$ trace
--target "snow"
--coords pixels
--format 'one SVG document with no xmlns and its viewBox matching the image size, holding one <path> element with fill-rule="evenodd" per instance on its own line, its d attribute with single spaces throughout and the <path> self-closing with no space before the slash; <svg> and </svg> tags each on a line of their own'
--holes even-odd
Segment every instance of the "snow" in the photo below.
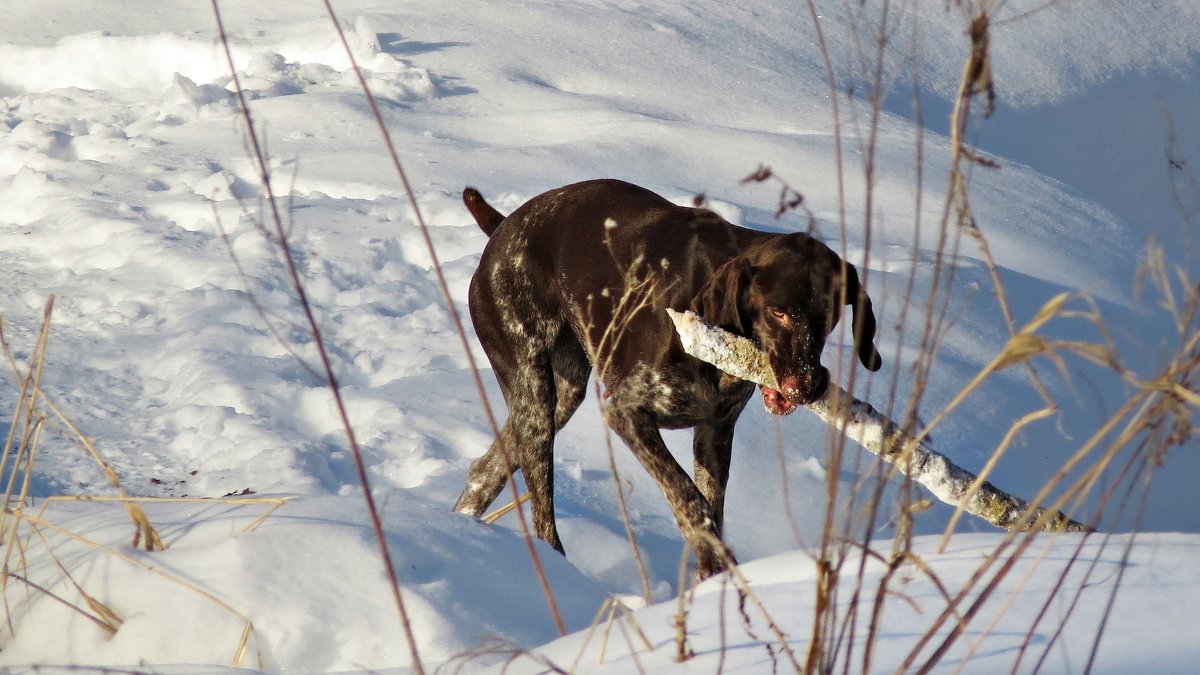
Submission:
<svg viewBox="0 0 1200 675">
<path fill-rule="evenodd" d="M 1138 553 L 1123 559 L 1128 535 L 1080 543 L 1078 535 L 1064 535 L 1048 545 L 1038 546 L 997 590 L 997 595 L 1013 602 L 1005 608 L 999 598 L 987 605 L 964 639 L 938 665 L 935 672 L 1008 672 L 1020 656 L 1020 672 L 1029 672 L 1043 658 L 1048 672 L 1081 672 L 1089 658 L 1102 617 L 1108 621 L 1097 654 L 1097 672 L 1128 673 L 1152 667 L 1155 672 L 1192 672 L 1195 667 L 1195 649 L 1179 649 L 1180 628 L 1169 618 L 1197 598 L 1197 573 L 1190 557 L 1197 553 L 1194 535 L 1162 534 L 1140 537 L 1134 551 L 1155 551 L 1143 560 Z M 696 656 L 688 667 L 696 672 L 717 672 L 720 662 L 730 672 L 790 672 L 793 666 L 777 641 L 772 641 L 766 617 L 797 635 L 807 635 L 811 629 L 815 590 L 812 560 L 800 551 L 747 563 L 741 570 L 759 602 L 746 602 L 749 628 L 738 609 L 739 599 L 734 584 L 711 581 L 698 588 L 689 608 L 689 643 Z M 560 665 L 579 663 L 578 670 L 590 672 L 655 672 L 676 667 L 672 618 L 678 611 L 677 603 L 665 602 L 634 614 L 633 622 L 656 649 L 648 652 L 630 625 L 625 632 L 612 628 L 606 645 L 597 637 L 576 633 L 540 649 L 538 654 Z M 916 565 L 900 571 L 903 580 L 887 600 L 872 672 L 894 672 L 917 642 L 913 626 L 927 623 L 941 601 L 937 588 Z M 994 535 L 958 535 L 944 551 L 936 551 L 935 539 L 921 539 L 914 551 L 948 589 L 961 587 L 979 566 L 981 554 L 996 544 Z M 1128 598 L 1148 594 L 1146 606 L 1154 616 L 1118 611 L 1104 617 L 1118 574 L 1122 570 L 1118 607 Z M 869 609 L 885 567 L 878 560 L 867 561 L 861 603 Z M 1167 578 L 1180 583 L 1179 595 L 1161 595 L 1153 590 Z M 843 609 L 854 587 L 848 581 L 840 588 L 839 599 Z M 803 664 L 805 642 L 798 640 L 789 645 Z M 863 672 L 861 649 L 852 661 L 851 672 Z M 1067 591 L 1047 602 L 1060 578 Z M 864 639 L 868 617 L 863 616 L 855 638 Z M 1031 618 L 1048 608 L 1044 619 L 1031 631 Z M 850 556 L 845 569 L 857 569 L 860 556 Z M 1068 620 L 1065 609 L 1074 602 L 1075 608 Z M 533 665 L 523 659 L 518 673 Z M 1033 634 L 1027 649 L 1022 646 L 1027 634 Z M 1070 563 L 1077 551 L 1084 562 Z M 931 648 L 919 653 L 928 658 Z"/>
<path fill-rule="evenodd" d="M 15 671 L 75 664 L 173 672 L 404 670 L 411 663 L 349 449 L 279 255 L 263 240 L 259 183 L 209 4 L 15 0 L 0 27 L 0 274 L 4 336 L 22 362 L 32 354 L 47 297 L 56 296 L 42 388 L 112 467 L 158 528 L 168 550 L 138 551 L 122 504 L 72 498 L 114 496 L 104 472 L 52 414 L 40 439 L 25 511 L 45 524 L 4 535 L 8 566 L 0 665 Z M 920 298 L 931 285 L 949 154 L 944 117 L 967 47 L 958 14 L 941 3 L 902 3 L 887 60 L 889 98 L 879 127 L 874 201 L 867 210 L 861 166 L 867 120 L 861 59 L 881 3 L 816 3 L 831 53 L 856 92 L 842 92 L 846 204 L 839 205 L 829 92 L 812 22 L 802 4 L 742 8 L 719 2 L 346 1 L 335 5 L 410 177 L 459 314 L 485 238 L 460 204 L 461 188 L 472 184 L 505 213 L 548 188 L 603 175 L 634 181 L 685 204 L 700 192 L 726 218 L 766 230 L 806 229 L 802 213 L 775 218 L 780 185 L 739 182 L 765 164 L 803 194 L 819 235 L 861 267 L 880 319 L 884 369 L 855 392 L 885 410 L 892 381 L 905 401 L 926 309 L 902 303 L 910 273 Z M 449 512 L 470 464 L 494 437 L 422 238 L 345 53 L 320 3 L 222 3 L 236 68 L 269 151 L 273 186 L 284 198 L 293 246 L 345 396 L 424 663 L 494 667 L 515 647 L 577 670 L 683 669 L 758 672 L 771 667 L 771 630 L 752 608 L 752 637 L 737 617 L 735 590 L 715 579 L 698 588 L 689 615 L 690 665 L 675 666 L 672 624 L 682 541 L 657 488 L 614 437 L 614 460 L 655 602 L 631 614 L 654 648 L 632 654 L 619 626 L 611 629 L 603 659 L 586 631 L 607 599 L 642 595 L 642 582 L 625 536 L 597 402 L 591 397 L 557 439 L 556 506 L 567 558 L 534 543 L 571 635 L 559 638 L 513 515 L 492 526 Z M 1171 259 L 1196 274 L 1169 190 L 1164 107 L 1172 112 L 1180 157 L 1200 157 L 1196 128 L 1200 27 L 1195 2 L 1047 3 L 1001 2 L 992 35 L 1000 109 L 968 134 L 1004 168 L 971 170 L 973 208 L 1002 272 L 1018 325 L 1063 289 L 1087 291 L 1138 375 L 1149 378 L 1178 337 L 1153 292 L 1132 293 L 1147 234 L 1168 242 Z M 1139 515 L 1138 494 L 1106 511 L 1111 537 L 1038 537 L 937 668 L 941 672 L 1028 671 L 1045 654 L 1044 673 L 1082 671 L 1103 621 L 1094 672 L 1193 672 L 1200 653 L 1188 628 L 1200 595 L 1198 453 L 1194 438 L 1144 476 L 1104 475 L 1101 488 L 1152 485 Z M 727 506 L 727 537 L 752 588 L 803 658 L 812 619 L 815 550 L 824 522 L 826 476 L 841 478 L 838 521 L 858 507 L 850 489 L 873 474 L 865 452 L 831 466 L 822 423 L 804 412 L 779 420 L 752 403 L 739 425 Z M 944 552 L 938 544 L 952 513 L 939 505 L 915 517 L 915 562 L 903 565 L 885 605 L 873 670 L 894 671 L 942 609 L 940 588 L 959 589 L 1005 536 L 964 519 Z M 1047 360 L 1036 362 L 1060 410 L 1023 430 L 988 480 L 1029 499 L 1130 392 L 1128 384 L 1075 358 L 1066 376 Z M 979 248 L 966 238 L 954 260 L 952 320 L 932 372 L 921 415 L 930 419 L 1002 347 L 1006 331 Z M 993 375 L 933 432 L 933 447 L 978 472 L 1013 420 L 1042 406 L 1021 367 Z M 112 634 L 22 578 L 91 613 L 84 591 L 122 620 Z M 1063 318 L 1046 328 L 1055 338 L 1097 339 L 1086 320 Z M 826 349 L 827 365 L 853 361 L 848 336 Z M 919 55 L 921 114 L 911 108 L 913 38 Z M 872 603 L 880 562 L 867 558 L 863 602 Z M 4 378 L 0 410 L 16 410 L 20 383 Z M 882 521 L 870 545 L 886 555 L 895 529 Z M 501 394 L 485 367 L 485 393 L 503 420 Z M 691 436 L 672 431 L 667 442 L 685 459 Z M 913 155 L 919 137 L 925 159 L 919 190 Z M 468 324 L 468 340 L 477 362 L 486 363 Z M 1100 492 L 1072 514 L 1090 515 Z"/>
</svg>

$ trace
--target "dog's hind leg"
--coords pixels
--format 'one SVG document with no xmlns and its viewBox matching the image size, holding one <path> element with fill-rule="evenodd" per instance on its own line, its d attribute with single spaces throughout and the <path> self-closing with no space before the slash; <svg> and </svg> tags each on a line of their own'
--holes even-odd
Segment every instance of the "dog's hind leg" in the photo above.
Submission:
<svg viewBox="0 0 1200 675">
<path fill-rule="evenodd" d="M 473 462 L 468 473 L 467 483 L 454 506 L 455 511 L 476 516 L 481 516 L 501 492 L 508 475 L 505 458 L 521 470 L 532 499 L 532 509 L 535 534 L 561 552 L 563 548 L 555 525 L 553 495 L 553 451 L 554 423 L 557 395 L 549 355 L 534 356 L 534 363 L 516 370 L 521 376 L 502 378 L 502 383 L 509 409 L 509 416 L 496 440 L 485 454 Z M 498 376 L 513 369 L 500 367 L 495 369 Z"/>
</svg>

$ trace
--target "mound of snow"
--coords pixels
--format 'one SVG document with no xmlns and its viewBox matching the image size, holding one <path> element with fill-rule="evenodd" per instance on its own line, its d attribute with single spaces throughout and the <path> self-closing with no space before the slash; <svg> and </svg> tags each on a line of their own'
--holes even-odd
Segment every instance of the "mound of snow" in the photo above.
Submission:
<svg viewBox="0 0 1200 675">
<path fill-rule="evenodd" d="M 361 499 L 328 497 L 292 500 L 273 513 L 275 499 L 257 496 L 149 505 L 147 511 L 169 550 L 150 554 L 130 547 L 132 528 L 121 505 L 62 501 L 47 508 L 40 520 L 87 538 L 71 540 L 43 526 L 44 538 L 26 542 L 21 578 L 55 594 L 21 592 L 8 608 L 12 630 L 0 643 L 0 661 L 7 666 L 80 663 L 109 666 L 243 666 L 272 672 L 360 670 L 402 666 L 411 661 L 396 606 Z M 468 654 L 483 644 L 529 648 L 559 635 L 531 566 L 526 546 L 518 536 L 451 514 L 401 490 L 388 497 L 385 529 L 392 560 L 404 580 L 403 599 L 421 657 L 433 663 Z M 608 595 L 548 547 L 537 544 L 563 620 L 571 631 L 585 628 Z M 57 564 L 66 563 L 75 584 L 123 619 L 113 634 L 85 616 L 94 610 L 61 574 Z"/>
</svg>

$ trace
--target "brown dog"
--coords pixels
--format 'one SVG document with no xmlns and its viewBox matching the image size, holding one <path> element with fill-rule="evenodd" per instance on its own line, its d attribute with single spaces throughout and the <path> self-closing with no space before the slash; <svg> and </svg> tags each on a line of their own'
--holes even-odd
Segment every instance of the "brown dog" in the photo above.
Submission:
<svg viewBox="0 0 1200 675">
<path fill-rule="evenodd" d="M 756 340 L 767 353 L 780 390 L 762 387 L 763 403 L 771 413 L 784 415 L 824 394 L 830 374 L 819 362 L 825 341 L 839 319 L 842 304 L 854 305 L 854 338 L 862 365 L 876 371 L 882 363 L 873 342 L 876 326 L 870 298 L 860 286 L 856 270 L 819 241 L 804 234 L 772 234 L 734 226 L 708 209 L 680 207 L 642 188 L 616 180 L 594 180 L 571 185 L 536 196 L 506 218 L 471 188 L 464 190 L 464 202 L 490 240 L 470 285 L 469 305 L 474 327 L 497 376 L 509 410 L 509 418 L 491 449 L 471 465 L 467 484 L 454 508 L 477 517 L 494 501 L 506 481 L 505 454 L 523 473 L 532 498 L 535 534 L 562 552 L 553 507 L 553 439 L 584 398 L 588 377 L 594 367 L 605 390 L 605 418 L 659 485 L 697 559 L 697 574 L 703 578 L 722 570 L 730 556 L 720 538 L 734 426 L 754 387 L 684 353 L 665 308 L 689 309 L 729 331 Z M 694 483 L 662 441 L 659 428 L 694 428 Z"/>
</svg>

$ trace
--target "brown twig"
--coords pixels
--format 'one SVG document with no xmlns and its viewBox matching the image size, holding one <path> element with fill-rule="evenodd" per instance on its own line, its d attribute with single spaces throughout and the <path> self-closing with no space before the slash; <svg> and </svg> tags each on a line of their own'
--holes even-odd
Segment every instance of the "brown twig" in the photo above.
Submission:
<svg viewBox="0 0 1200 675">
<path fill-rule="evenodd" d="M 333 366 L 314 310 L 310 302 L 295 258 L 288 244 L 283 215 L 271 182 L 271 173 L 264 149 L 255 126 L 233 57 L 221 12 L 219 0 L 211 0 L 221 42 L 246 128 L 258 174 L 265 196 L 275 236 L 286 265 L 290 281 L 299 301 L 308 329 L 314 340 L 321 364 L 351 451 L 371 525 L 388 578 L 412 661 L 412 666 L 419 675 L 424 672 L 412 627 L 400 589 L 399 578 L 391 558 L 386 536 L 372 492 L 365 464 Z"/>
<path fill-rule="evenodd" d="M 467 361 L 489 424 L 496 438 L 500 437 L 499 426 L 491 409 L 479 371 L 466 336 L 466 332 L 454 303 L 426 222 L 376 100 L 354 55 L 336 14 L 329 0 L 323 0 L 325 8 L 347 56 L 380 132 L 394 169 L 406 195 L 430 257 L 434 272 Z M 561 635 L 566 633 L 565 625 L 536 548 L 523 511 L 518 505 L 516 512 L 521 531 L 534 569 L 556 627 Z M 513 501 L 519 500 L 519 491 L 513 473 L 509 450 L 500 442 Z"/>
</svg>

